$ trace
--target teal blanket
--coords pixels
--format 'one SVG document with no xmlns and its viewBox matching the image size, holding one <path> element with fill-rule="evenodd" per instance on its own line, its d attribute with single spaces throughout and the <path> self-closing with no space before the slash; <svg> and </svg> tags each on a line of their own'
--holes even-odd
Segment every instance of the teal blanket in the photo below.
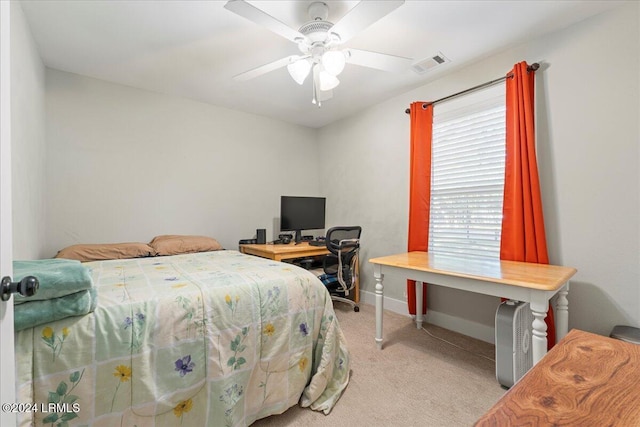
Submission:
<svg viewBox="0 0 640 427">
<path fill-rule="evenodd" d="M 23 278 L 30 275 L 37 277 L 39 281 L 39 287 L 38 291 L 34 296 L 27 298 L 17 294 L 14 295 L 14 304 L 17 305 L 30 302 L 47 300 L 62 297 L 91 289 L 94 287 L 89 269 L 76 260 L 58 259 L 41 259 L 43 260 L 21 261 L 13 261 L 13 276 L 16 281 L 20 281 Z"/>
<path fill-rule="evenodd" d="M 73 316 L 84 315 L 94 311 L 96 307 L 97 297 L 97 292 L 95 288 L 82 291 L 56 298 L 46 300 L 32 301 L 14 306 L 14 326 L 16 332 L 28 328 Z"/>
</svg>

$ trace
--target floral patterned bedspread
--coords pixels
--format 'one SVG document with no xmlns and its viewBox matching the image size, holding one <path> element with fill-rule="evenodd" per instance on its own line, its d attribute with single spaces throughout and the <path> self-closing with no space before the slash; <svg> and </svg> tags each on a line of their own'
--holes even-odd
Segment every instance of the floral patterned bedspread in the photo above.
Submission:
<svg viewBox="0 0 640 427">
<path fill-rule="evenodd" d="M 295 266 L 225 250 L 186 255 L 92 262 L 87 263 L 98 291 L 98 306 L 94 312 L 84 316 L 66 318 L 17 333 L 18 402 L 35 402 L 36 412 L 21 415 L 20 425 L 86 426 L 246 426 L 260 418 L 279 413 L 298 403 L 326 413 L 332 409 L 349 380 L 349 354 L 327 291 L 314 275 Z"/>
</svg>

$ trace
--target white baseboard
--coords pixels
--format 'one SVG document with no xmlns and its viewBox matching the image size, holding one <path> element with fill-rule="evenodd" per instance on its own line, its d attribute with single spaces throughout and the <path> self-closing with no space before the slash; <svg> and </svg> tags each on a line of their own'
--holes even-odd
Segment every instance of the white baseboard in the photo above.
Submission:
<svg viewBox="0 0 640 427">
<path fill-rule="evenodd" d="M 493 327 L 464 319 L 433 310 L 427 310 L 425 322 L 453 331 L 493 344 L 495 344 L 495 328 Z M 408 313 L 406 301 L 394 299 L 384 296 L 384 309 L 402 315 L 409 317 L 415 317 Z M 360 290 L 360 301 L 366 304 L 375 305 L 375 293 Z"/>
</svg>

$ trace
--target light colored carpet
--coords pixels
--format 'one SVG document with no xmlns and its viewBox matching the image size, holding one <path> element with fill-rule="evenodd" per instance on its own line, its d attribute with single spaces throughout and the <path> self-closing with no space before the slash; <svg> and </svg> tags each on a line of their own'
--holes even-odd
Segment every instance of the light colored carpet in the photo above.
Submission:
<svg viewBox="0 0 640 427">
<path fill-rule="evenodd" d="M 252 427 L 306 426 L 347 426 L 352 427 L 367 426 L 470 426 L 494 404 L 505 392 L 498 383 L 495 376 L 494 349 L 493 345 L 431 325 L 425 325 L 426 330 L 418 330 L 410 318 L 390 312 L 384 312 L 384 349 L 378 352 L 375 343 L 375 307 L 362 304 L 358 314 L 345 304 L 335 303 L 336 313 L 347 340 L 351 356 L 351 376 L 349 385 L 329 415 L 296 406 L 279 415 L 275 415 L 255 422 Z M 462 347 L 461 349 L 433 337 L 429 333 Z"/>
</svg>

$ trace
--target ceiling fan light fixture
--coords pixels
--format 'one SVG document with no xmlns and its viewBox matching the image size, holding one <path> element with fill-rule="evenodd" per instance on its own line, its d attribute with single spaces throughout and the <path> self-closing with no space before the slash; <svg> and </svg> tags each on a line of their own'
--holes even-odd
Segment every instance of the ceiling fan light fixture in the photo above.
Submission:
<svg viewBox="0 0 640 427">
<path fill-rule="evenodd" d="M 319 74 L 319 87 L 321 91 L 328 91 L 333 89 L 338 86 L 340 82 L 336 77 L 325 70 L 321 70 Z"/>
<path fill-rule="evenodd" d="M 344 53 L 341 51 L 330 51 L 325 52 L 322 56 L 321 60 L 325 71 L 334 76 L 338 76 L 345 68 L 346 60 Z"/>
<path fill-rule="evenodd" d="M 311 69 L 311 63 L 306 59 L 299 59 L 287 65 L 287 69 L 294 81 L 300 85 L 302 85 L 307 76 L 308 76 Z"/>
</svg>

